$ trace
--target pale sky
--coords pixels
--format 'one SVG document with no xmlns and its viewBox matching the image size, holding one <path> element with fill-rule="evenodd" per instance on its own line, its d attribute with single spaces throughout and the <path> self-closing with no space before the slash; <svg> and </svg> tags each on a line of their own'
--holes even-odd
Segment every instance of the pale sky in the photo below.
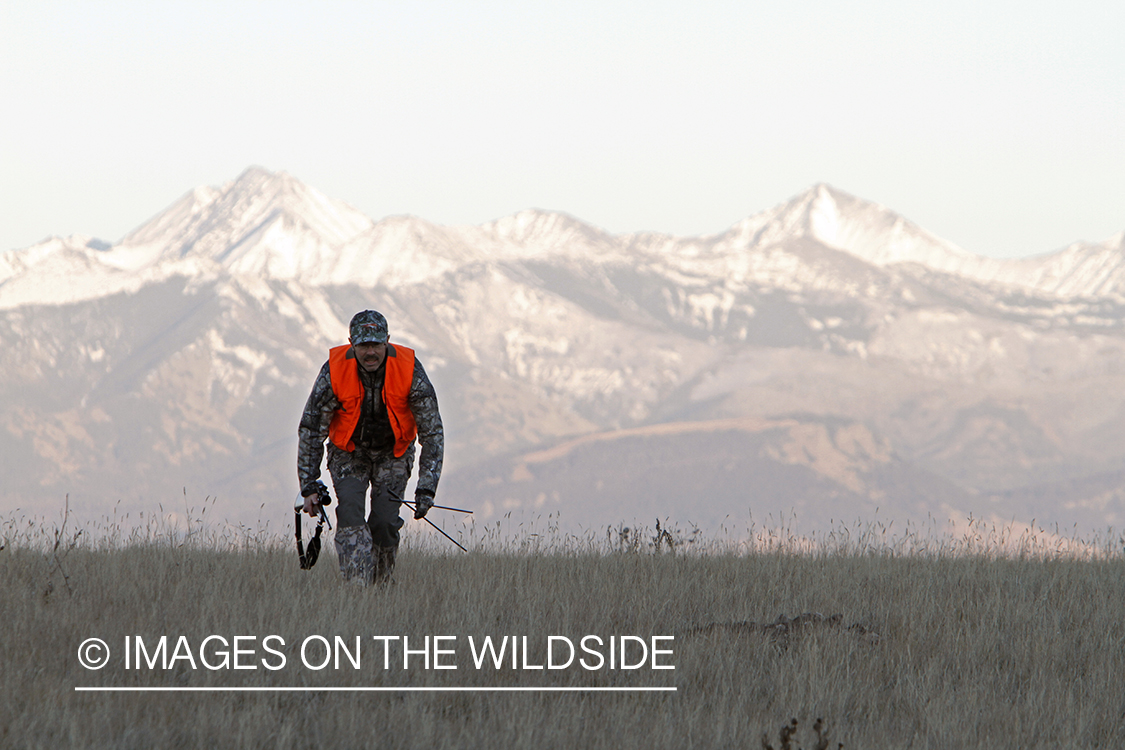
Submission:
<svg viewBox="0 0 1125 750">
<path fill-rule="evenodd" d="M 0 250 L 28 246 L 50 235 L 90 234 L 113 242 L 197 185 L 224 183 L 252 164 L 287 172 L 375 218 L 406 212 L 440 224 L 477 224 L 530 207 L 563 211 L 613 232 L 655 230 L 683 235 L 712 234 L 821 182 L 887 206 L 966 250 L 992 256 L 1025 256 L 1054 250 L 1079 239 L 1101 240 L 1125 228 L 1125 2 L 1002 0 L 783 2 L 424 2 L 68 2 L 0 0 Z"/>
</svg>

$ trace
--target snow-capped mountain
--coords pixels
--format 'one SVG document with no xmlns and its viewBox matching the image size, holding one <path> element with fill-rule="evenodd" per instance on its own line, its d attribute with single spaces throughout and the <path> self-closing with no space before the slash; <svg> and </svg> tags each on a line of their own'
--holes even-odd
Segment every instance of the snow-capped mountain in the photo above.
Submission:
<svg viewBox="0 0 1125 750">
<path fill-rule="evenodd" d="M 0 445 L 9 477 L 0 508 L 25 507 L 29 497 L 56 504 L 67 492 L 96 509 L 123 498 L 139 509 L 183 489 L 229 497 L 228 516 L 245 518 L 294 492 L 295 424 L 327 348 L 344 340 L 351 313 L 372 306 L 388 315 L 393 340 L 415 347 L 437 385 L 448 434 L 448 470 L 441 492 L 498 514 L 514 509 L 572 512 L 587 526 L 651 514 L 715 523 L 752 505 L 756 517 L 797 507 L 814 516 L 887 511 L 913 517 L 969 512 L 1052 517 L 1093 526 L 1125 520 L 1112 480 L 1124 462 L 1125 303 L 1122 299 L 1125 234 L 1022 261 L 975 257 L 880 206 L 822 185 L 712 236 L 612 235 L 564 214 L 532 209 L 479 226 L 441 227 L 412 216 L 375 221 L 287 175 L 253 167 L 226 185 L 195 189 L 114 245 L 85 237 L 58 238 L 0 256 L 0 391 L 4 392 Z"/>
<path fill-rule="evenodd" d="M 155 261 L 171 258 L 200 257 L 212 260 L 237 273 L 290 277 L 321 261 L 331 261 L 344 243 L 372 227 L 374 222 L 357 210 L 342 202 L 333 200 L 284 173 L 274 175 L 259 168 L 250 168 L 234 181 L 220 188 L 197 188 L 168 209 L 125 237 L 118 247 L 139 257 L 148 252 Z"/>
<path fill-rule="evenodd" d="M 229 273 L 322 286 L 346 284 L 401 285 L 434 278 L 471 263 L 507 260 L 563 259 L 596 265 L 610 263 L 683 265 L 690 274 L 704 270 L 736 281 L 759 280 L 769 284 L 798 264 L 782 246 L 802 238 L 845 253 L 880 269 L 907 263 L 983 283 L 994 283 L 1066 297 L 1103 297 L 1121 294 L 1125 287 L 1125 231 L 1100 243 L 1079 242 L 1052 254 L 1027 259 L 1001 260 L 972 255 L 887 209 L 821 184 L 777 207 L 738 222 L 723 233 L 707 237 L 681 238 L 652 234 L 615 237 L 564 214 L 530 209 L 478 227 L 441 227 L 411 216 L 390 217 L 376 223 L 346 203 L 331 199 L 283 172 L 275 175 L 255 166 L 222 187 L 198 187 L 113 245 L 88 237 L 54 238 L 33 247 L 0 255 L 0 306 L 66 303 L 134 284 L 138 273 L 149 271 L 148 280 L 180 273 L 197 273 L 215 263 Z"/>
<path fill-rule="evenodd" d="M 820 184 L 782 206 L 747 219 L 733 226 L 723 237 L 722 246 L 766 247 L 798 237 L 814 239 L 826 246 L 847 251 L 866 262 L 879 266 L 905 262 L 918 263 L 933 269 L 946 271 L 956 268 L 975 257 L 913 224 L 883 206 L 863 201 L 824 184 Z"/>
</svg>

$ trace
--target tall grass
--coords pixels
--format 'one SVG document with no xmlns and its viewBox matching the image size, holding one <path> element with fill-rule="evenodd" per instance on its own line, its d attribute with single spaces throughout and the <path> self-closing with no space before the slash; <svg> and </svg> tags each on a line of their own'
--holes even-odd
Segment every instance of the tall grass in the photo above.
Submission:
<svg viewBox="0 0 1125 750">
<path fill-rule="evenodd" d="M 841 527 L 808 539 L 774 527 L 712 540 L 664 526 L 617 528 L 575 537 L 548 520 L 541 528 L 464 527 L 459 534 L 469 553 L 410 528 L 391 587 L 361 588 L 339 582 L 330 543 L 314 570 L 299 571 L 291 539 L 259 529 L 210 525 L 189 517 L 172 526 L 160 517 L 129 530 L 113 519 L 83 528 L 11 518 L 0 525 L 0 595 L 5 606 L 0 646 L 4 659 L 0 747 L 523 747 L 662 748 L 759 747 L 796 717 L 794 746 L 813 747 L 818 718 L 830 747 L 865 748 L 1125 748 L 1125 557 L 1116 537 L 1087 541 L 1036 530 L 1015 534 L 979 523 L 957 538 L 869 526 Z M 547 636 L 671 636 L 673 670 L 475 669 L 466 638 L 528 636 L 530 665 L 545 663 Z M 181 659 L 170 669 L 124 670 L 121 652 L 126 636 L 185 638 L 195 646 L 214 633 L 223 637 L 281 635 L 289 660 L 282 671 L 192 668 Z M 75 686 L 432 686 L 677 687 L 672 693 L 76 693 Z M 409 636 L 414 649 L 426 635 L 457 635 L 451 670 L 422 669 L 420 655 L 406 671 L 397 659 L 387 671 L 375 635 Z M 303 638 L 362 637 L 362 668 L 307 670 L 296 655 Z M 91 672 L 77 663 L 78 644 L 92 636 L 104 639 L 116 656 L 106 668 Z M 841 616 L 836 624 L 815 621 L 779 641 L 765 625 L 810 612 Z"/>
</svg>

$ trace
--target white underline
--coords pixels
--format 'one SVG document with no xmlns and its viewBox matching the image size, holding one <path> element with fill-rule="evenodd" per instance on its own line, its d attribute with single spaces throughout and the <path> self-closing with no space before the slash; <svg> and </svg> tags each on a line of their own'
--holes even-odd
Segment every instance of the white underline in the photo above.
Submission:
<svg viewBox="0 0 1125 750">
<path fill-rule="evenodd" d="M 426 687 L 226 687 L 82 687 L 76 686 L 74 691 L 85 692 L 676 692 L 678 687 Z"/>
</svg>

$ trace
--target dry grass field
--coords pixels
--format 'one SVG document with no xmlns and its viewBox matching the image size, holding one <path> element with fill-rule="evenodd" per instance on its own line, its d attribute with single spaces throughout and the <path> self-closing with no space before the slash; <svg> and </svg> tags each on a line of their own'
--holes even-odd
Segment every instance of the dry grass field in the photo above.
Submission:
<svg viewBox="0 0 1125 750">
<path fill-rule="evenodd" d="M 983 532 L 953 541 L 908 536 L 891 543 L 876 533 L 833 534 L 813 544 L 762 534 L 744 545 L 683 539 L 677 534 L 616 530 L 599 539 L 526 535 L 521 543 L 466 536 L 469 553 L 416 541 L 404 545 L 392 587 L 364 588 L 341 584 L 329 550 L 311 572 L 300 571 L 290 540 L 249 533 L 105 533 L 11 519 L 1 528 L 0 573 L 4 701 L 0 702 L 0 747 L 523 748 L 782 748 L 1021 748 L 1125 748 L 1125 565 L 1119 541 L 1063 550 L 1034 538 L 1003 547 Z M 577 646 L 586 635 L 609 638 L 675 636 L 656 645 L 671 651 L 635 669 L 608 669 L 608 650 L 562 669 L 522 668 L 546 664 L 548 636 L 566 636 Z M 317 691 L 321 688 L 675 687 L 667 692 L 589 691 L 529 692 Z M 517 663 L 475 665 L 470 640 L 508 636 L 530 647 Z M 300 644 L 317 635 L 361 649 L 358 669 L 344 652 L 339 665 L 313 669 L 327 655 L 320 640 L 311 641 L 303 664 Z M 301 688 L 269 692 L 78 692 L 77 687 Z M 79 646 L 90 637 L 103 638 L 112 654 L 105 668 L 90 671 L 79 664 Z M 139 636 L 154 664 L 124 666 L 125 639 Z M 454 636 L 437 644 L 446 651 L 425 667 L 425 636 Z M 404 670 L 401 640 L 377 641 L 374 636 L 407 636 L 412 653 Z M 167 640 L 167 670 L 155 652 L 161 635 Z M 791 740 L 779 731 L 794 718 L 798 722 Z M 637 641 L 629 641 L 628 661 L 639 662 Z"/>
</svg>

